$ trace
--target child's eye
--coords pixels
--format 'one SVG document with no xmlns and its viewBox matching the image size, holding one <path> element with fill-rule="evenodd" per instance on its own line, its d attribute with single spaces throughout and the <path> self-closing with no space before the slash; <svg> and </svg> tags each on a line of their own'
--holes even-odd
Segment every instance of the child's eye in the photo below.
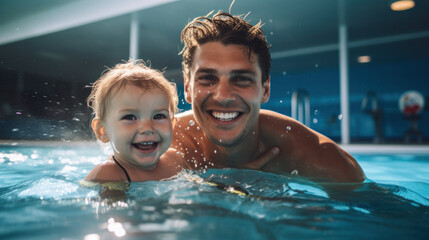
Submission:
<svg viewBox="0 0 429 240">
<path fill-rule="evenodd" d="M 154 117 L 154 119 L 159 120 L 159 119 L 163 119 L 167 118 L 167 115 L 165 114 L 156 114 Z"/>
<path fill-rule="evenodd" d="M 123 120 L 137 120 L 137 117 L 135 115 L 129 114 L 124 116 L 120 119 Z"/>
</svg>

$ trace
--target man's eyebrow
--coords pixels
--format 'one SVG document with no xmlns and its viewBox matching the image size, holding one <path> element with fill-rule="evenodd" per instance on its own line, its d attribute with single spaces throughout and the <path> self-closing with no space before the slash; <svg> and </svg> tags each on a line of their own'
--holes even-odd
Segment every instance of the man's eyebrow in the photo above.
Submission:
<svg viewBox="0 0 429 240">
<path fill-rule="evenodd" d="M 248 74 L 250 74 L 255 75 L 256 73 L 254 71 L 250 70 L 244 70 L 240 69 L 238 70 L 233 70 L 231 71 L 231 75 Z M 217 70 L 216 69 L 208 68 L 201 68 L 196 71 L 198 73 L 210 73 L 212 74 L 217 72 Z"/>
<path fill-rule="evenodd" d="M 218 71 L 216 69 L 208 68 L 200 68 L 199 70 L 198 68 L 196 72 L 199 73 L 214 73 Z"/>
<path fill-rule="evenodd" d="M 255 75 L 256 73 L 256 72 L 249 70 L 233 70 L 232 73 L 232 75 L 246 74 L 250 74 Z"/>
</svg>

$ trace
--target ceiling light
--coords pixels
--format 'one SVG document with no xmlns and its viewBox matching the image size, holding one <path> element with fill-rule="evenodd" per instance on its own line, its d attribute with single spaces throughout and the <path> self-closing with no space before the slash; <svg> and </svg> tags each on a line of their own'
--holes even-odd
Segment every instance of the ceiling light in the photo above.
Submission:
<svg viewBox="0 0 429 240">
<path fill-rule="evenodd" d="M 367 63 L 371 61 L 371 57 L 369 56 L 359 56 L 357 59 L 358 62 L 361 63 Z"/>
<path fill-rule="evenodd" d="M 415 6 L 415 2 L 412 0 L 394 0 L 390 1 L 390 6 L 393 11 L 402 11 L 410 9 L 414 7 Z"/>
</svg>

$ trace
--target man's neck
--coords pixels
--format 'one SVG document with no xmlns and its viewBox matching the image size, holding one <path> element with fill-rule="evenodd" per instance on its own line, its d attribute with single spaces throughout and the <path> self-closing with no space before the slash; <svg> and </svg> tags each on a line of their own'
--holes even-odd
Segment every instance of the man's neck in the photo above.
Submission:
<svg viewBox="0 0 429 240">
<path fill-rule="evenodd" d="M 228 146 L 217 144 L 212 141 L 208 140 L 208 145 L 204 147 L 206 155 L 209 161 L 213 163 L 215 166 L 220 168 L 225 167 L 241 167 L 247 163 L 252 161 L 255 157 L 255 156 L 259 154 L 263 147 L 259 138 L 259 130 L 255 130 L 255 131 L 246 136 L 239 143 L 232 146 Z"/>
</svg>

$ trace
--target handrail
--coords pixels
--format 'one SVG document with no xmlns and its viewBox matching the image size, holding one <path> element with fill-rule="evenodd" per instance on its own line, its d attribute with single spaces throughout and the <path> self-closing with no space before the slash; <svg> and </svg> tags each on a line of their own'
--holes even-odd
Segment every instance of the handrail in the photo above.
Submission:
<svg viewBox="0 0 429 240">
<path fill-rule="evenodd" d="M 293 118 L 303 123 L 307 126 L 310 126 L 310 102 L 309 95 L 306 90 L 301 89 L 293 92 L 292 97 L 291 106 L 292 118 Z"/>
<path fill-rule="evenodd" d="M 374 91 L 369 91 L 362 100 L 361 107 L 362 111 L 371 115 L 372 118 L 374 123 L 374 143 L 380 143 L 384 141 L 384 136 L 382 129 L 382 111 L 379 105 L 378 99 Z M 370 108 L 369 109 L 368 105 L 371 104 Z"/>
<path fill-rule="evenodd" d="M 369 91 L 363 99 L 361 104 L 361 108 L 364 112 L 373 113 L 379 110 L 378 107 L 378 100 L 376 96 L 375 92 L 371 91 Z M 371 100 L 371 108 L 369 111 L 368 107 L 368 104 Z"/>
</svg>

